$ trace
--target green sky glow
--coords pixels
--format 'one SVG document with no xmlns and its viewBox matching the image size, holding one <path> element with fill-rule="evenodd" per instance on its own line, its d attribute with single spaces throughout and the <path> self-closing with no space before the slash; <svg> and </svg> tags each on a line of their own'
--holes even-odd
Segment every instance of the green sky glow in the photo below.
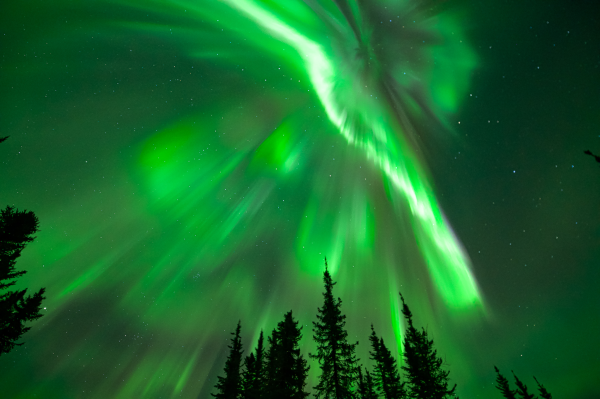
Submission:
<svg viewBox="0 0 600 399">
<path fill-rule="evenodd" d="M 517 256 L 481 239 L 492 234 L 479 229 L 500 211 L 481 204 L 504 201 L 502 192 L 486 198 L 482 186 L 497 170 L 496 166 L 453 169 L 456 152 L 483 147 L 491 160 L 515 152 L 512 148 L 499 155 L 478 139 L 486 136 L 494 146 L 502 135 L 486 124 L 507 102 L 478 109 L 471 101 L 483 92 L 480 75 L 494 67 L 471 30 L 478 14 L 444 2 L 421 7 L 410 1 L 347 2 L 272 0 L 176 1 L 116 0 L 76 6 L 64 0 L 49 5 L 31 0 L 29 17 L 17 4 L 11 12 L 24 29 L 3 59 L 0 82 L 6 89 L 1 136 L 12 136 L 0 148 L 6 156 L 1 202 L 36 211 L 42 230 L 18 263 L 30 272 L 18 283 L 24 287 L 47 286 L 46 314 L 26 336 L 27 344 L 2 360 L 15 365 L 3 370 L 14 397 L 208 397 L 222 368 L 229 334 L 240 318 L 246 351 L 263 328 L 267 334 L 290 308 L 304 326 L 304 351 L 312 350 L 310 327 L 321 299 L 323 259 L 326 255 L 348 318 L 349 338 L 359 341 L 359 356 L 369 365 L 367 341 L 371 322 L 389 345 L 399 349 L 403 330 L 398 293 L 401 289 L 418 323 L 426 326 L 449 363 L 461 397 L 490 397 L 494 362 L 503 367 L 535 342 L 554 342 L 559 332 L 514 332 L 529 322 L 550 325 L 561 318 L 509 317 L 496 298 L 505 298 L 495 273 L 524 277 L 531 288 L 540 276 L 532 271 L 534 253 L 559 258 L 553 227 L 542 225 L 554 241 L 519 242 L 533 252 Z M 532 369 L 546 386 L 562 372 L 547 363 L 569 352 L 566 346 L 550 352 L 535 345 L 535 354 L 515 371 Z M 546 198 L 550 183 L 569 179 L 554 176 L 537 185 L 527 182 L 513 192 Z M 503 225 L 536 232 L 548 215 L 534 219 L 527 213 Z M 527 302 L 511 290 L 510 310 Z M 531 268 L 504 270 L 515 259 Z M 557 285 L 540 282 L 539 297 Z M 570 225 L 584 217 L 565 211 Z M 590 209 L 591 202 L 582 196 L 579 209 Z M 582 398 L 594 388 L 580 382 Z M 496 227 L 496 242 L 510 234 Z M 577 381 L 574 373 L 562 375 L 562 381 Z M 22 375 L 35 369 L 27 384 Z M 497 218 L 510 219 L 508 209 Z M 16 33 L 17 22 L 6 21 Z M 519 240 L 510 238 L 510 251 Z M 557 304 L 547 299 L 548 310 Z"/>
</svg>

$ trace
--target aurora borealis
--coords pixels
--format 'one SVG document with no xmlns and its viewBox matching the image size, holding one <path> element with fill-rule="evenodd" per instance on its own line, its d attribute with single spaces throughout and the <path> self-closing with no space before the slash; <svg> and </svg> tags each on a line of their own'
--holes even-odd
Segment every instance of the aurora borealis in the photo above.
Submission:
<svg viewBox="0 0 600 399">
<path fill-rule="evenodd" d="M 351 340 L 359 340 L 358 355 L 366 366 L 370 324 L 400 351 L 399 289 L 415 314 L 415 323 L 426 326 L 448 364 L 460 398 L 495 398 L 493 365 L 515 372 L 530 385 L 532 373 L 558 398 L 590 399 L 600 395 L 595 379 L 600 373 L 600 302 L 598 262 L 600 255 L 600 169 L 582 150 L 600 151 L 600 33 L 592 2 L 574 6 L 564 1 L 525 6 L 517 1 L 494 1 L 476 5 L 461 1 L 376 1 L 368 2 L 223 0 L 50 2 L 31 0 L 2 5 L 0 45 L 0 136 L 11 136 L 0 147 L 0 204 L 31 210 L 40 218 L 41 231 L 16 264 L 29 272 L 17 284 L 34 290 L 46 286 L 45 314 L 23 338 L 25 345 L 0 358 L 3 391 L 15 398 L 207 398 L 223 368 L 229 334 L 240 319 L 246 354 L 262 329 L 269 333 L 290 308 L 304 326 L 305 352 L 312 348 L 310 327 L 321 299 L 323 258 L 327 255 L 347 320 Z"/>
</svg>

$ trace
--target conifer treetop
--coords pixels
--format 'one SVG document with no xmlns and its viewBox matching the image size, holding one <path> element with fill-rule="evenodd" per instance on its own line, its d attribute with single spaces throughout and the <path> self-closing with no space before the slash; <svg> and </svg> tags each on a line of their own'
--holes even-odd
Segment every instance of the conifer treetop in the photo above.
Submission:
<svg viewBox="0 0 600 399">
<path fill-rule="evenodd" d="M 454 392 L 456 388 L 456 384 L 450 389 L 448 389 L 449 377 L 449 371 L 442 368 L 443 360 L 437 356 L 437 351 L 434 349 L 433 340 L 428 338 L 428 332 L 423 328 L 419 332 L 414 326 L 412 320 L 412 313 L 400 292 L 400 297 L 403 303 L 402 313 L 407 321 L 408 327 L 405 332 L 404 343 L 404 354 L 405 363 L 402 367 L 405 373 L 408 389 L 407 393 L 410 398 L 421 399 L 440 399 L 455 398 Z"/>
<path fill-rule="evenodd" d="M 323 307 L 318 308 L 317 321 L 313 322 L 313 337 L 317 345 L 316 353 L 309 354 L 310 357 L 318 361 L 321 372 L 318 385 L 314 387 L 316 398 L 339 399 L 354 399 L 353 387 L 357 381 L 358 368 L 355 348 L 358 343 L 352 344 L 348 343 L 347 338 L 348 334 L 345 328 L 345 320 L 346 316 L 342 314 L 341 309 L 342 302 L 340 298 L 335 300 L 333 294 L 333 287 L 336 283 L 332 279 L 327 267 L 327 261 L 325 257 L 325 268 L 323 280 L 325 287 Z"/>
<path fill-rule="evenodd" d="M 515 391 L 511 390 L 510 387 L 508 379 L 506 379 L 500 372 L 499 370 L 495 365 L 494 368 L 497 374 L 496 383 L 497 383 L 496 387 L 502 394 L 505 399 L 516 399 L 515 395 Z"/>
<path fill-rule="evenodd" d="M 402 399 L 406 397 L 405 384 L 401 382 L 400 374 L 399 374 L 395 358 L 385 344 L 383 338 L 377 336 L 373 325 L 371 325 L 372 332 L 369 338 L 371 342 L 372 351 L 370 351 L 370 357 L 374 362 L 373 383 L 379 393 L 386 399 Z"/>
<path fill-rule="evenodd" d="M 538 385 L 541 397 L 544 399 L 552 399 L 552 396 L 546 389 L 543 385 L 539 383 L 539 382 L 534 375 L 534 379 Z"/>
<path fill-rule="evenodd" d="M 243 353 L 240 333 L 241 331 L 241 321 L 238 321 L 237 325 L 232 342 L 228 347 L 230 349 L 230 353 L 226 361 L 224 369 L 225 377 L 219 376 L 218 381 L 215 387 L 219 391 L 215 394 L 210 394 L 217 399 L 239 399 L 243 392 L 242 379 L 240 371 Z"/>
<path fill-rule="evenodd" d="M 518 378 L 514 373 L 515 372 L 511 370 L 511 372 L 514 376 L 517 387 L 516 393 L 518 394 L 521 399 L 534 399 L 535 395 L 529 393 L 526 385 L 521 381 Z"/>
</svg>

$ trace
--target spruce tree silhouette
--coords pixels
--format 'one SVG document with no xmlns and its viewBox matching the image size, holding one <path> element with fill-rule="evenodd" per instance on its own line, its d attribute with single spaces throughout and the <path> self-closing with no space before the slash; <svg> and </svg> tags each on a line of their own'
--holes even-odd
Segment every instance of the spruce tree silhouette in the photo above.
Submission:
<svg viewBox="0 0 600 399">
<path fill-rule="evenodd" d="M 256 391 L 260 390 L 256 376 L 256 356 L 252 353 L 244 359 L 244 369 L 242 373 L 242 392 L 243 390 L 242 399 L 249 399 L 260 398 L 260 394 Z"/>
<path fill-rule="evenodd" d="M 498 368 L 494 366 L 497 376 L 496 380 L 497 384 L 496 388 L 501 391 L 504 398 L 509 399 L 517 399 L 517 395 L 521 399 L 536 399 L 535 395 L 529 393 L 526 385 L 511 371 L 515 379 L 515 382 L 517 386 L 517 390 L 511 390 L 510 387 L 509 382 L 500 372 Z M 552 399 L 552 396 L 546 389 L 535 377 L 533 377 L 537 384 L 542 399 Z"/>
<path fill-rule="evenodd" d="M 263 331 L 261 331 L 258 342 L 258 345 L 255 351 L 245 358 L 244 362 L 245 368 L 243 375 L 243 399 L 259 399 L 263 397 L 265 378 L 265 357 Z"/>
<path fill-rule="evenodd" d="M 509 399 L 516 399 L 515 395 L 516 391 L 510 389 L 509 381 L 500 373 L 499 369 L 495 366 L 494 367 L 494 368 L 497 374 L 496 383 L 497 383 L 496 388 L 501 391 L 502 394 L 504 398 Z"/>
<path fill-rule="evenodd" d="M 372 351 L 370 352 L 371 358 L 375 363 L 373 379 L 379 393 L 386 399 L 401 399 L 406 398 L 406 392 L 404 384 L 401 381 L 397 366 L 396 361 L 389 350 L 385 345 L 383 338 L 378 338 L 372 324 L 371 327 L 372 333 L 369 339 L 371 343 Z"/>
<path fill-rule="evenodd" d="M 24 275 L 27 271 L 15 271 L 16 260 L 21 254 L 26 245 L 34 240 L 33 234 L 37 233 L 39 226 L 39 221 L 33 212 L 24 210 L 20 211 L 8 205 L 4 210 L 0 211 L 0 355 L 10 352 L 16 346 L 24 345 L 16 342 L 31 328 L 25 326 L 25 322 L 35 320 L 41 317 L 41 304 L 44 299 L 45 288 L 42 288 L 32 296 L 25 296 L 27 289 L 3 292 L 15 284 L 18 277 Z M 0 143 L 6 140 L 8 136 L 0 138 Z"/>
<path fill-rule="evenodd" d="M 317 321 L 313 323 L 313 336 L 317 346 L 316 353 L 308 356 L 318 361 L 321 372 L 318 385 L 314 387 L 316 398 L 337 399 L 354 399 L 353 389 L 357 382 L 358 370 L 358 362 L 355 353 L 357 343 L 351 344 L 347 341 L 348 334 L 345 328 L 345 320 L 346 316 L 342 314 L 341 309 L 342 302 L 340 298 L 335 300 L 333 294 L 334 283 L 328 270 L 326 257 L 325 260 L 324 284 L 325 288 L 323 307 L 318 308 Z"/>
<path fill-rule="evenodd" d="M 277 376 L 278 372 L 277 368 L 279 364 L 279 357 L 280 353 L 278 349 L 279 344 L 278 341 L 278 335 L 275 328 L 267 339 L 269 347 L 265 354 L 265 378 L 263 388 L 263 399 L 271 399 L 277 390 Z"/>
<path fill-rule="evenodd" d="M 218 381 L 215 387 L 219 391 L 215 394 L 211 394 L 213 397 L 221 399 L 237 399 L 241 398 L 243 392 L 242 381 L 240 370 L 243 352 L 240 334 L 241 330 L 241 321 L 239 321 L 237 325 L 235 333 L 231 333 L 234 337 L 232 344 L 227 347 L 230 348 L 230 352 L 225 364 L 224 371 L 225 377 L 218 376 Z"/>
<path fill-rule="evenodd" d="M 401 367 L 405 372 L 408 384 L 407 395 L 410 398 L 421 399 L 439 399 L 454 398 L 455 384 L 452 389 L 448 389 L 449 371 L 442 369 L 442 359 L 437 357 L 437 352 L 433 347 L 433 340 L 430 340 L 425 329 L 419 331 L 414 327 L 412 319 L 412 314 L 401 293 L 400 294 L 403 305 L 402 312 L 408 323 L 408 327 L 405 332 L 404 349 L 404 353 L 405 365 Z"/>
<path fill-rule="evenodd" d="M 552 396 L 546 389 L 543 385 L 539 383 L 539 382 L 534 375 L 534 379 L 538 385 L 541 397 L 544 399 L 552 399 Z"/>
<path fill-rule="evenodd" d="M 32 296 L 25 296 L 27 289 L 3 292 L 9 287 L 15 284 L 18 277 L 24 275 L 27 271 L 15 271 L 16 260 L 21 254 L 26 245 L 34 240 L 33 234 L 37 233 L 39 224 L 38 219 L 33 212 L 15 210 L 15 207 L 8 206 L 0 212 L 0 355 L 9 352 L 16 346 L 24 345 L 16 341 L 31 328 L 25 326 L 25 322 L 35 320 L 41 317 L 41 304 L 44 299 L 45 288 L 42 288 Z"/>
<path fill-rule="evenodd" d="M 365 374 L 363 377 L 362 371 L 362 367 L 358 367 L 358 382 L 357 399 L 378 399 L 379 397 L 375 390 L 375 384 L 371 375 L 365 367 Z"/>
<path fill-rule="evenodd" d="M 288 398 L 293 399 L 305 399 L 309 394 L 304 389 L 309 368 L 306 359 L 300 354 L 299 343 L 302 337 L 301 328 L 298 322 L 294 320 L 292 310 L 284 315 L 284 321 L 278 323 L 277 327 L 269 338 L 270 345 L 267 356 L 267 381 L 265 398 L 270 399 Z"/>
<path fill-rule="evenodd" d="M 517 386 L 516 394 L 522 399 L 534 399 L 535 395 L 528 393 L 528 391 L 527 387 L 524 383 L 520 381 L 513 371 L 511 371 L 515 379 L 515 382 Z"/>
</svg>

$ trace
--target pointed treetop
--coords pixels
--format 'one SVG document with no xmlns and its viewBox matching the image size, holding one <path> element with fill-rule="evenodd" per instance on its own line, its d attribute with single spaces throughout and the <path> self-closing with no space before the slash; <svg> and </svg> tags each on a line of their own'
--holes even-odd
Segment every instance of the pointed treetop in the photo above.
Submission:
<svg viewBox="0 0 600 399">
<path fill-rule="evenodd" d="M 408 397 L 419 399 L 447 399 L 455 397 L 456 383 L 453 388 L 448 389 L 449 379 L 449 371 L 443 369 L 443 362 L 442 358 L 437 356 L 437 352 L 433 344 L 433 340 L 429 339 L 427 331 L 422 327 L 420 331 L 415 328 L 412 322 L 412 314 L 400 293 L 403 303 L 403 313 L 409 325 L 405 332 L 404 343 L 404 351 L 403 356 L 406 363 L 401 367 L 405 372 L 408 388 Z"/>
<path fill-rule="evenodd" d="M 318 360 L 321 371 L 318 385 L 314 387 L 316 399 L 326 398 L 347 399 L 354 398 L 354 386 L 357 381 L 358 367 L 355 348 L 358 343 L 350 344 L 347 339 L 348 334 L 345 328 L 345 316 L 341 311 L 341 298 L 334 299 L 333 292 L 333 286 L 335 285 L 328 271 L 326 262 L 324 277 L 325 292 L 323 292 L 323 306 L 317 309 L 317 321 L 313 321 L 313 338 L 317 344 L 316 352 L 308 355 L 312 358 Z"/>
<path fill-rule="evenodd" d="M 514 373 L 515 372 L 511 370 L 512 373 L 515 379 L 515 384 L 516 382 L 517 388 L 516 393 L 523 399 L 534 399 L 535 395 L 528 393 L 527 386 L 521 381 L 518 378 Z"/>
<path fill-rule="evenodd" d="M 263 330 L 261 329 L 258 342 L 257 352 L 257 356 L 260 355 L 262 356 L 263 350 L 263 345 L 264 339 Z"/>
<path fill-rule="evenodd" d="M 407 319 L 409 326 L 413 327 L 412 326 L 412 313 L 409 308 L 407 304 L 405 302 L 403 296 L 400 291 L 400 293 L 399 294 L 402 301 L 403 307 L 402 312 L 406 319 Z"/>
<path fill-rule="evenodd" d="M 325 259 L 325 266 L 324 277 L 325 281 L 331 282 L 333 286 L 334 285 L 337 283 L 334 283 L 333 284 L 331 275 L 328 269 L 328 264 L 326 256 Z"/>
<path fill-rule="evenodd" d="M 325 295 L 329 294 L 333 300 L 332 290 L 334 285 L 338 284 L 337 283 L 333 281 L 332 277 L 328 270 L 328 266 L 326 256 L 325 258 L 325 269 L 323 277 L 323 280 L 325 284 L 325 288 L 326 290 Z"/>
<path fill-rule="evenodd" d="M 534 379 L 538 385 L 541 397 L 544 399 L 552 399 L 552 396 L 546 389 L 543 385 L 539 383 L 539 382 L 534 375 Z"/>
<path fill-rule="evenodd" d="M 218 389 L 216 394 L 210 394 L 217 399 L 235 399 L 239 398 L 243 391 L 242 378 L 240 371 L 242 360 L 242 356 L 243 352 L 240 334 L 241 328 L 241 322 L 239 320 L 234 334 L 234 338 L 229 346 L 230 350 L 230 353 L 225 363 L 225 366 L 223 372 L 225 376 L 218 376 L 218 381 L 214 388 Z"/>
<path fill-rule="evenodd" d="M 494 368 L 497 374 L 496 382 L 497 384 L 496 388 L 501 391 L 502 394 L 505 399 L 516 399 L 515 395 L 515 391 L 511 390 L 509 385 L 509 381 L 500 373 L 499 369 L 495 365 Z"/>
</svg>

